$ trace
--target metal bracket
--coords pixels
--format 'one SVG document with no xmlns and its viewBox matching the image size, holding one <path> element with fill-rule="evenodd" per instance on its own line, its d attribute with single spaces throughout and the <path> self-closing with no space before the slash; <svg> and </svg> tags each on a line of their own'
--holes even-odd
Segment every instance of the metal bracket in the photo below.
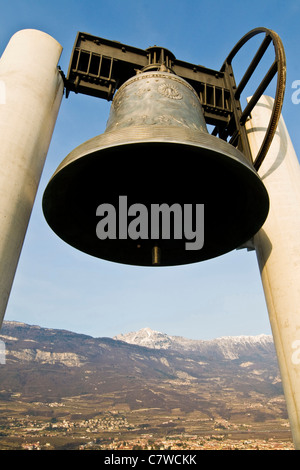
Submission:
<svg viewBox="0 0 300 470">
<path fill-rule="evenodd" d="M 114 93 L 124 82 L 137 73 L 142 71 L 160 67 L 162 65 L 190 83 L 198 93 L 203 106 L 205 119 L 208 124 L 224 126 L 230 119 L 233 112 L 230 101 L 230 91 L 225 82 L 225 73 L 179 60 L 167 49 L 156 46 L 143 50 L 114 41 L 96 37 L 88 34 L 79 32 L 76 38 L 70 61 L 66 82 L 66 96 L 68 97 L 70 92 L 81 93 L 105 99 L 112 100 Z"/>
<path fill-rule="evenodd" d="M 275 133 L 282 107 L 285 88 L 286 72 L 286 66 L 284 50 L 279 36 L 271 30 L 264 28 L 257 28 L 246 34 L 236 45 L 230 53 L 219 71 L 210 69 L 203 66 L 189 63 L 176 59 L 173 53 L 164 48 L 154 46 L 144 50 L 95 36 L 86 33 L 78 32 L 74 45 L 65 84 L 67 98 L 71 91 L 105 99 L 112 100 L 115 92 L 124 82 L 137 73 L 147 70 L 156 69 L 162 66 L 186 80 L 197 92 L 203 107 L 204 116 L 206 123 L 214 126 L 212 134 L 230 143 L 241 150 L 248 159 L 258 169 L 268 150 Z M 277 85 L 273 111 L 269 126 L 264 141 L 258 154 L 254 160 L 251 154 L 245 127 L 245 123 L 254 107 L 274 77 L 277 72 Z M 240 96 L 271 42 L 273 42 L 275 53 L 275 59 L 269 70 L 244 110 L 241 109 Z M 236 84 L 232 64 L 232 60 L 246 42 L 254 36 L 263 32 L 266 36 L 239 84 Z"/>
</svg>

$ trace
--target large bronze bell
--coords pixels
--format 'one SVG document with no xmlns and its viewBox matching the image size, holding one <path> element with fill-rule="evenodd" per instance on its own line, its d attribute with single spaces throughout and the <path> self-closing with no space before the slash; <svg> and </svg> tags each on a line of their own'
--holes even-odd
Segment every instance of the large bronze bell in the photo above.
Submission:
<svg viewBox="0 0 300 470">
<path fill-rule="evenodd" d="M 149 266 L 156 264 L 163 266 L 179 265 L 201 261 L 218 256 L 237 248 L 249 240 L 260 228 L 268 215 L 269 201 L 265 187 L 254 169 L 241 152 L 226 142 L 211 135 L 207 131 L 200 101 L 195 91 L 185 80 L 170 72 L 161 70 L 140 72 L 123 84 L 114 97 L 106 129 L 104 133 L 84 143 L 71 152 L 58 167 L 46 188 L 43 199 L 43 210 L 47 221 L 56 234 L 73 247 L 94 256 L 107 260 L 134 265 Z M 167 235 L 156 230 L 156 236 L 151 238 L 151 230 L 145 235 L 145 227 L 138 227 L 140 220 L 133 217 L 133 212 L 123 213 L 131 207 L 147 209 L 149 218 L 153 207 L 157 208 L 163 204 L 170 208 L 188 208 L 194 211 L 193 225 L 195 233 L 196 210 L 205 208 L 202 220 L 203 239 L 200 245 L 187 249 L 184 226 L 180 232 L 175 227 L 175 212 L 169 211 L 169 223 L 174 226 Z M 99 236 L 96 229 L 102 219 L 104 228 L 104 211 L 99 218 L 99 206 L 116 208 L 116 219 L 109 219 L 116 230 L 114 236 Z M 130 236 L 124 228 L 124 223 L 135 223 L 135 236 Z"/>
</svg>

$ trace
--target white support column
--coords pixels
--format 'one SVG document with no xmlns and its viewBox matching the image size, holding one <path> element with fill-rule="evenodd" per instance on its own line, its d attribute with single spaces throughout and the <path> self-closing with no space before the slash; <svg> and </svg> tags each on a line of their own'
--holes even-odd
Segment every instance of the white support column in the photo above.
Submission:
<svg viewBox="0 0 300 470">
<path fill-rule="evenodd" d="M 289 417 L 295 448 L 300 450 L 300 166 L 282 116 L 271 147 L 259 171 L 261 177 L 268 191 L 270 200 L 270 210 L 267 220 L 256 236 L 254 240 L 273 336 L 279 364 Z M 251 119 L 247 123 L 248 136 L 253 156 L 256 156 L 265 133 L 270 119 L 273 103 L 273 98 L 263 96 L 251 114 Z"/>
<path fill-rule="evenodd" d="M 40 31 L 27 29 L 17 32 L 10 40 L 0 60 L 0 216 L 0 327 L 1 327 L 19 258 L 45 160 L 63 95 L 63 80 L 57 68 L 58 61 L 62 51 L 61 45 L 49 35 Z"/>
</svg>

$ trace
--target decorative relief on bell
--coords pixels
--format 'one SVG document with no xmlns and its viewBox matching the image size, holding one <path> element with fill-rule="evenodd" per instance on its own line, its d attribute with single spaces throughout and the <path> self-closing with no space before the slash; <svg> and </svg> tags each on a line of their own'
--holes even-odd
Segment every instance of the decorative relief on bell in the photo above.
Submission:
<svg viewBox="0 0 300 470">
<path fill-rule="evenodd" d="M 148 87 L 144 87 L 146 88 L 140 88 L 136 93 L 136 94 L 138 97 L 142 97 L 145 93 L 149 92 L 152 90 Z"/>
<path fill-rule="evenodd" d="M 145 72 L 133 77 L 123 84 L 117 92 L 112 103 L 111 110 L 106 129 L 109 132 L 118 129 L 131 126 L 168 126 L 188 128 L 202 132 L 207 132 L 206 125 L 203 115 L 202 106 L 198 96 L 195 91 L 186 81 L 179 77 L 170 73 L 162 72 Z"/>
<path fill-rule="evenodd" d="M 168 98 L 178 100 L 182 100 L 183 96 L 174 85 L 171 85 L 165 82 L 164 82 L 158 86 L 158 92 L 167 97 Z"/>
</svg>

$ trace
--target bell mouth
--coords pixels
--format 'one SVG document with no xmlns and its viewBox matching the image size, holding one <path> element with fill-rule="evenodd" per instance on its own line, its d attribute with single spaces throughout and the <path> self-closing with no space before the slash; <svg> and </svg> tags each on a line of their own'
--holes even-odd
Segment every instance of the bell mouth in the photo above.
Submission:
<svg viewBox="0 0 300 470">
<path fill-rule="evenodd" d="M 269 202 L 267 191 L 254 169 L 241 153 L 232 146 L 209 134 L 196 132 L 185 129 L 181 140 L 181 129 L 167 130 L 170 135 L 166 136 L 166 128 L 156 129 L 156 136 L 147 128 L 130 129 L 103 134 L 83 144 L 69 154 L 56 171 L 45 190 L 43 198 L 43 211 L 48 224 L 61 239 L 80 251 L 105 260 L 137 266 L 153 266 L 153 252 L 160 266 L 183 265 L 202 261 L 222 255 L 243 245 L 261 228 L 268 214 Z M 118 237 L 120 197 L 126 197 L 127 208 L 137 204 L 143 205 L 150 215 L 152 205 L 189 205 L 193 207 L 204 205 L 203 229 L 204 243 L 200 249 L 186 249 L 186 238 L 165 238 L 160 234 L 159 238 Z M 96 215 L 98 206 L 104 204 L 109 204 L 116 209 L 116 238 L 99 239 L 96 229 L 100 217 Z"/>
</svg>

